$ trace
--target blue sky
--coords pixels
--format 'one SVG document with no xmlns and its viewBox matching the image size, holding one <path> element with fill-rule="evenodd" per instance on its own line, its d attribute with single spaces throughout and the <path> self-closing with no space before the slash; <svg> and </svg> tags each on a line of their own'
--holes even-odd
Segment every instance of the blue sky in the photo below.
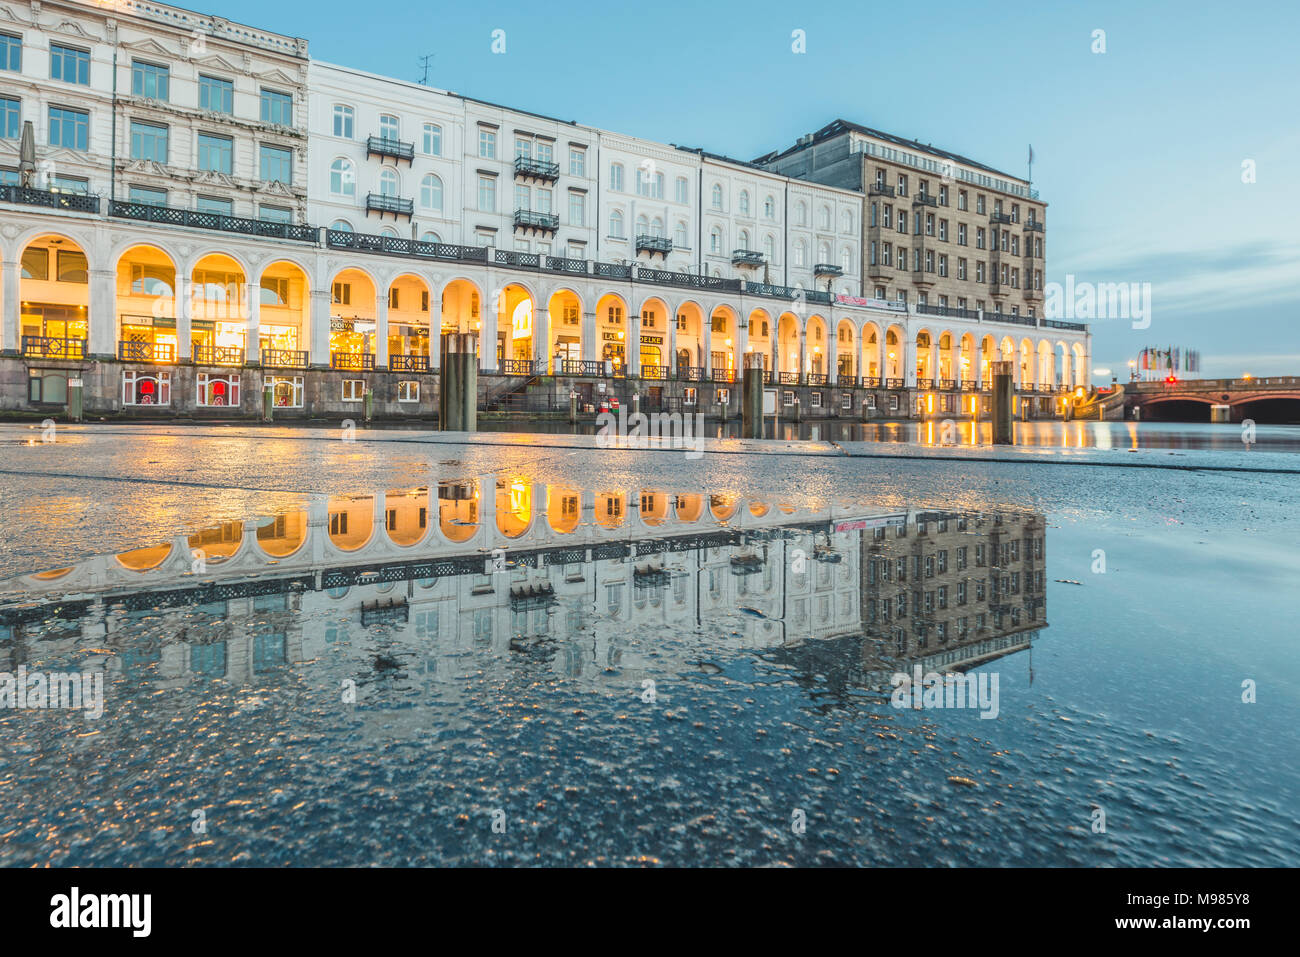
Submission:
<svg viewBox="0 0 1300 957">
<path fill-rule="evenodd" d="M 1048 207 L 1048 281 L 1151 282 L 1151 327 L 1135 331 L 1127 320 L 1094 321 L 1094 364 L 1125 376 L 1128 362 L 1144 344 L 1200 349 L 1206 375 L 1300 374 L 1300 57 L 1296 52 L 1300 4 L 974 2 L 816 5 L 766 2 L 428 4 L 390 0 L 369 20 L 343 0 L 220 1 L 219 15 L 308 39 L 314 57 L 408 80 L 420 78 L 419 56 L 433 53 L 430 84 L 476 97 L 617 131 L 751 159 L 841 117 L 950 149 L 1022 176 L 1029 142 L 1035 150 L 1034 181 Z M 795 28 L 806 32 L 807 53 L 790 51 Z M 505 30 L 506 54 L 491 53 L 491 34 Z M 1242 162 L 1254 160 L 1256 182 L 1242 183 Z M 1092 52 L 1095 29 L 1105 30 L 1106 53 Z"/>
</svg>

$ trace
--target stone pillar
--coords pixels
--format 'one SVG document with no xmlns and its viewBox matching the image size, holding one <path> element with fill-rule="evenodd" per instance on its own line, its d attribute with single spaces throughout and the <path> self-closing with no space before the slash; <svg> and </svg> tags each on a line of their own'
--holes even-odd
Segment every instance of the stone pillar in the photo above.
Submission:
<svg viewBox="0 0 1300 957">
<path fill-rule="evenodd" d="M 245 340 L 245 362 L 261 363 L 260 324 L 260 283 L 246 283 L 242 286 L 246 319 Z"/>
<path fill-rule="evenodd" d="M 476 337 L 473 333 L 465 334 L 456 333 L 447 335 L 447 346 L 446 361 L 440 377 L 440 393 L 439 412 L 441 429 L 445 431 L 476 431 L 477 397 L 477 364 L 475 352 Z"/>
<path fill-rule="evenodd" d="M 550 346 L 550 322 L 549 309 L 534 302 L 533 309 L 533 356 L 535 364 L 535 368 L 539 370 L 539 374 L 549 374 L 552 357 Z"/>
<path fill-rule="evenodd" d="M 479 344 L 479 367 L 484 373 L 495 374 L 499 368 L 496 355 L 498 327 L 498 309 L 505 295 L 499 292 L 484 303 L 481 312 Z M 489 262 L 493 258 L 489 251 Z"/>
<path fill-rule="evenodd" d="M 668 354 L 665 358 L 664 363 L 669 369 L 670 377 L 675 378 L 677 374 L 677 321 L 676 316 L 670 314 L 668 332 L 665 340 L 668 350 Z"/>
<path fill-rule="evenodd" d="M 314 368 L 328 368 L 330 363 L 329 346 L 330 339 L 331 295 L 329 288 L 311 290 L 309 299 L 308 336 L 309 365 Z"/>
<path fill-rule="evenodd" d="M 597 341 L 596 322 L 596 312 L 583 312 L 582 321 L 582 332 L 581 353 L 583 362 L 594 362 L 600 358 L 600 345 Z"/>
<path fill-rule="evenodd" d="M 115 358 L 118 333 L 115 290 L 116 274 L 113 270 L 95 269 L 90 272 L 90 279 L 88 320 L 89 352 L 93 357 Z"/>
<path fill-rule="evenodd" d="M 763 372 L 763 354 L 751 352 L 744 354 L 742 408 L 742 437 L 758 439 L 763 438 L 763 401 L 764 393 Z"/>
<path fill-rule="evenodd" d="M 389 301 L 386 293 L 378 293 L 376 297 L 376 327 L 374 349 L 375 361 L 375 369 L 386 370 L 389 362 L 388 347 L 388 311 Z"/>
<path fill-rule="evenodd" d="M 192 358 L 192 281 L 187 277 L 177 274 L 176 279 L 176 288 L 174 304 L 177 345 L 177 362 L 189 362 Z"/>
<path fill-rule="evenodd" d="M 639 313 L 634 311 L 629 307 L 627 326 L 627 336 L 625 346 L 625 353 L 626 375 L 631 378 L 639 377 L 641 368 L 640 355 L 641 318 Z"/>
<path fill-rule="evenodd" d="M 2 297 L 2 323 L 0 323 L 0 352 L 6 355 L 17 355 L 21 348 L 20 301 L 20 287 L 21 277 L 20 260 L 14 259 L 0 262 L 0 297 Z"/>
<path fill-rule="evenodd" d="M 992 395 L 992 440 L 994 444 L 1012 444 L 1013 438 L 1012 420 L 1014 392 L 1014 362 L 1001 360 L 991 363 L 993 380 Z"/>
</svg>

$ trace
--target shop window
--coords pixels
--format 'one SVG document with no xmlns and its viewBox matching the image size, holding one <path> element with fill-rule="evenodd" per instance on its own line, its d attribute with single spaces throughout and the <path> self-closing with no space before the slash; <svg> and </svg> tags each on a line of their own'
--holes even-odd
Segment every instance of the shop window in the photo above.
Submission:
<svg viewBox="0 0 1300 957">
<path fill-rule="evenodd" d="M 137 406 L 170 405 L 170 373 L 164 372 L 156 373 L 129 371 L 123 373 L 122 402 L 128 406 Z"/>
<path fill-rule="evenodd" d="M 795 393 L 791 390 L 787 390 L 783 392 L 783 405 L 788 407 L 795 405 Z"/>
<path fill-rule="evenodd" d="M 693 387 L 686 387 L 684 390 L 683 401 L 683 405 L 689 405 L 694 406 L 697 402 L 697 389 Z"/>
<path fill-rule="evenodd" d="M 197 376 L 197 389 L 196 404 L 202 407 L 238 407 L 240 403 L 240 378 L 239 374 L 217 375 L 200 372 Z"/>
<path fill-rule="evenodd" d="M 365 380 L 349 379 L 344 379 L 342 385 L 342 401 L 362 401 L 365 393 Z"/>
<path fill-rule="evenodd" d="M 30 369 L 29 374 L 29 400 L 34 403 L 49 404 L 64 404 L 67 400 L 67 378 L 66 373 L 55 370 L 48 370 Z"/>
<path fill-rule="evenodd" d="M 810 408 L 822 408 L 822 393 L 819 391 L 812 391 L 810 399 Z"/>
<path fill-rule="evenodd" d="M 301 374 L 294 376 L 273 376 L 269 378 L 272 388 L 274 406 L 281 408 L 303 408 L 303 388 L 304 378 Z"/>
<path fill-rule="evenodd" d="M 403 380 L 398 382 L 398 401 L 404 403 L 418 403 L 420 396 L 420 384 L 418 380 Z"/>
</svg>

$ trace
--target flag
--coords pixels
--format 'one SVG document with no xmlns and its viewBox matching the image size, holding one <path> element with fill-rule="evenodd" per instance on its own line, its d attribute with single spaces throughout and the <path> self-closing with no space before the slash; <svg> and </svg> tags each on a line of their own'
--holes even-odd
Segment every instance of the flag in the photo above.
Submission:
<svg viewBox="0 0 1300 957">
<path fill-rule="evenodd" d="M 1028 151 L 1028 163 L 1032 165 L 1034 158 L 1034 152 L 1031 144 L 1029 144 Z"/>
</svg>

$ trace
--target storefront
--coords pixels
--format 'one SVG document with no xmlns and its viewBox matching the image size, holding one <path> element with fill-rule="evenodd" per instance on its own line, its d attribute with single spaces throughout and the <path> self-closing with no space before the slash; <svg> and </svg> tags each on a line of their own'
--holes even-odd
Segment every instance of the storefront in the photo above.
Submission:
<svg viewBox="0 0 1300 957">
<path fill-rule="evenodd" d="M 83 340 L 88 338 L 87 314 L 85 306 L 72 306 L 33 302 L 22 302 L 20 309 L 21 335 L 43 337 L 58 339 L 72 339 Z"/>
<path fill-rule="evenodd" d="M 176 322 L 175 318 L 124 314 L 120 318 L 121 340 L 121 357 L 126 360 L 168 362 L 175 362 L 177 354 Z"/>
<path fill-rule="evenodd" d="M 357 317 L 350 318 L 332 317 L 330 323 L 330 354 L 365 355 L 373 353 L 376 329 L 374 320 Z"/>
</svg>

